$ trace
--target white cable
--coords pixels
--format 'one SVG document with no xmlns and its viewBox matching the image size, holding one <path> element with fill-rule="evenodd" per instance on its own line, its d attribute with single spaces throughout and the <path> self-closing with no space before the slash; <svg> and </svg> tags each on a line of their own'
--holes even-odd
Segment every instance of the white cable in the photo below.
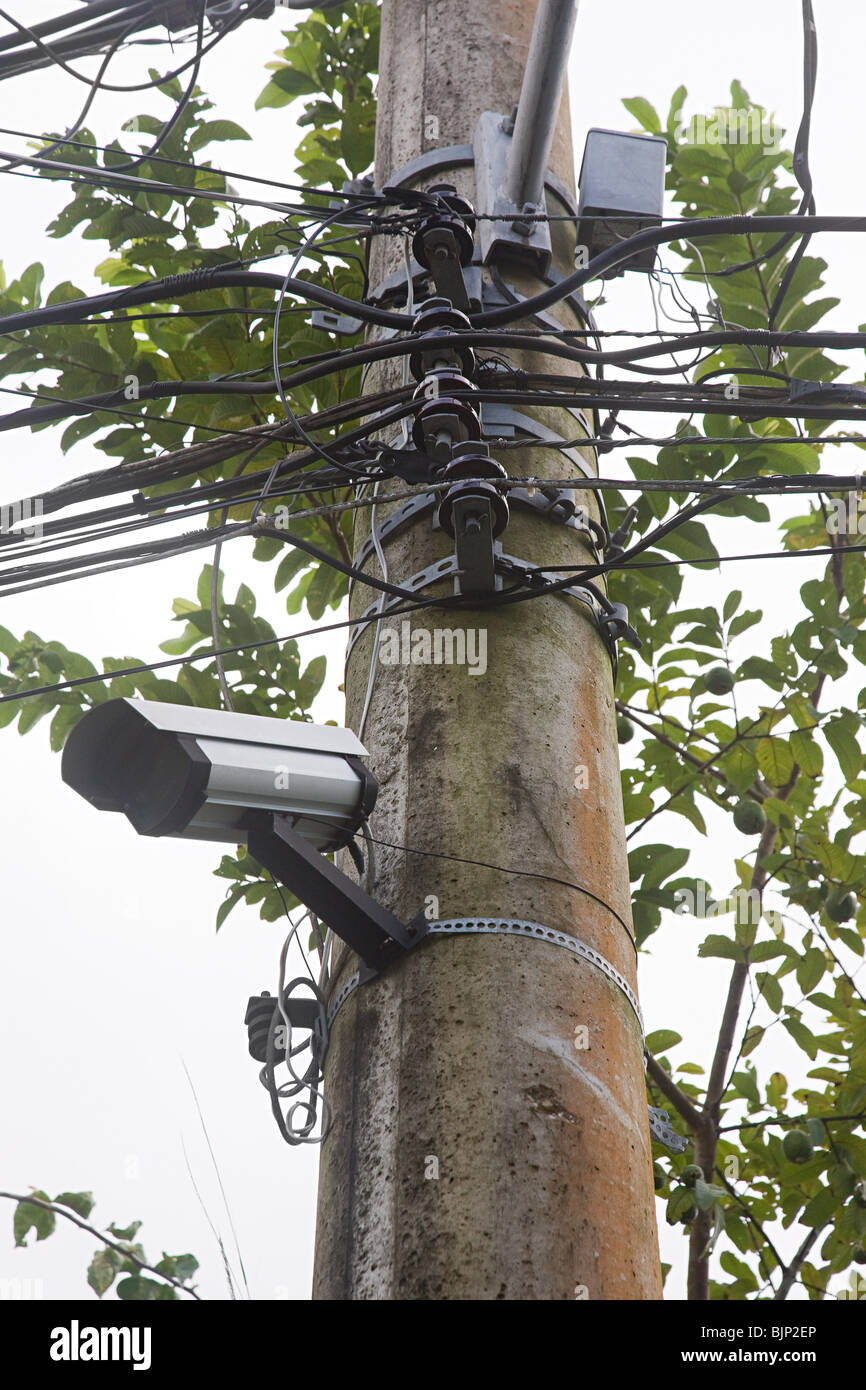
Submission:
<svg viewBox="0 0 866 1390">
<path fill-rule="evenodd" d="M 283 1100 L 303 1089 L 309 1091 L 309 1100 L 298 1100 L 290 1108 L 284 1119 L 286 1131 L 293 1136 L 291 1142 L 318 1144 L 322 1142 L 331 1128 L 332 1118 L 331 1109 L 318 1082 L 312 1082 L 297 1074 L 292 1064 L 292 1027 L 285 1005 L 285 977 L 288 952 L 292 941 L 305 921 L 309 920 L 311 914 L 308 909 L 292 927 L 285 940 L 280 954 L 277 1002 L 285 1031 L 285 1064 L 293 1081 L 277 1088 L 276 1093 Z M 297 1129 L 293 1122 L 295 1113 L 299 1108 L 307 1111 L 307 1120 Z M 311 1133 L 317 1121 L 316 1108 L 321 1105 L 321 1131 L 318 1136 Z"/>
</svg>

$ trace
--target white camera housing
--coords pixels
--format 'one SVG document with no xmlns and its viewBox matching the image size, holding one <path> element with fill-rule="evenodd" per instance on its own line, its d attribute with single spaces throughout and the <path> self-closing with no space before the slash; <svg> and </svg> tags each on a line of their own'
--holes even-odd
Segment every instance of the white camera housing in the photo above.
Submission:
<svg viewBox="0 0 866 1390">
<path fill-rule="evenodd" d="M 375 803 L 378 785 L 360 760 L 367 752 L 352 730 L 333 726 L 136 699 L 115 699 L 96 706 L 73 728 L 62 756 L 62 779 L 98 809 L 122 812 L 140 834 L 244 843 L 255 812 L 290 816 L 294 829 L 317 850 L 328 850 L 346 844 Z"/>
</svg>

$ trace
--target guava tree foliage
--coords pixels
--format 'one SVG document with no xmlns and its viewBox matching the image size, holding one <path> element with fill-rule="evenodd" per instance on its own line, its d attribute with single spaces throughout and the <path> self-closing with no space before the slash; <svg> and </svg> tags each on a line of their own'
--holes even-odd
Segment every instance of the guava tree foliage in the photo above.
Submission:
<svg viewBox="0 0 866 1390">
<path fill-rule="evenodd" d="M 144 1249 L 137 1237 L 142 1223 L 136 1220 L 123 1228 L 111 1222 L 104 1233 L 89 1223 L 89 1218 L 96 1204 L 91 1192 L 62 1192 L 52 1200 L 44 1191 L 35 1190 L 25 1195 L 4 1193 L 0 1196 L 17 1201 L 13 1217 L 13 1234 L 16 1247 L 26 1247 L 32 1235 L 38 1243 L 48 1238 L 57 1230 L 57 1216 L 96 1237 L 100 1243 L 87 1268 L 87 1283 L 100 1299 L 111 1287 L 122 1301 L 177 1301 L 182 1293 L 198 1298 L 191 1280 L 200 1265 L 192 1254 L 168 1255 L 165 1251 L 156 1265 L 148 1263 Z"/>
<path fill-rule="evenodd" d="M 650 1099 L 671 1109 L 692 1145 L 681 1157 L 656 1149 L 657 1186 L 690 1245 L 690 1298 L 786 1297 L 796 1282 L 818 1299 L 866 1257 L 866 1006 L 855 976 L 864 959 L 862 900 L 866 867 L 855 846 L 866 817 L 866 784 L 859 740 L 863 702 L 837 683 L 865 657 L 863 557 L 845 553 L 776 562 L 793 591 L 789 631 L 755 641 L 761 614 L 735 589 L 715 607 L 689 605 L 688 566 L 715 556 L 710 520 L 682 525 L 642 559 L 677 562 L 612 575 L 611 597 L 626 602 L 645 642 L 639 656 L 623 650 L 617 694 L 622 739 L 631 741 L 623 782 L 637 933 L 643 946 L 660 926 L 693 944 L 695 916 L 713 920 L 697 954 L 730 961 L 730 985 L 711 1059 L 671 1061 L 681 1038 L 668 1028 L 648 1036 Z M 82 397 L 136 381 L 201 380 L 271 367 L 273 293 L 248 289 L 216 291 L 156 306 L 183 310 L 166 317 L 37 330 L 2 340 L 1 371 L 45 399 Z M 303 105 L 297 174 L 307 184 L 335 187 L 367 170 L 372 157 L 378 7 L 349 3 L 288 33 L 258 106 Z M 108 243 L 97 274 L 112 286 L 268 254 L 298 240 L 298 218 L 266 221 L 189 195 L 80 187 L 48 231 Z M 670 194 L 688 216 L 796 210 L 789 153 L 736 138 L 742 111 L 762 113 L 734 83 L 727 139 L 703 121 L 685 130 L 679 116 L 687 92 L 676 92 L 665 129 L 649 103 L 636 97 L 625 104 L 645 129 L 668 136 Z M 236 709 L 303 718 L 326 675 L 321 660 L 302 668 L 296 643 L 277 643 L 245 585 L 229 603 L 206 565 L 195 596 L 174 604 L 181 632 L 163 645 L 171 656 L 259 641 L 225 662 Z M 637 442 L 625 466 L 636 479 L 730 479 L 819 472 L 825 443 L 768 444 L 768 439 L 799 433 L 793 420 L 715 415 L 679 423 L 674 443 L 645 458 Z M 78 416 L 59 440 L 65 450 L 84 438 L 118 462 L 148 459 L 284 417 L 275 396 L 143 398 L 127 414 Z M 773 249 L 772 237 L 682 243 L 672 248 L 691 294 L 719 324 L 763 327 L 792 250 L 790 243 L 750 268 L 728 276 L 721 271 Z M 26 731 L 48 716 L 55 749 L 91 703 L 127 694 L 218 706 L 218 672 L 207 660 L 171 675 L 124 676 L 0 707 L 0 720 Z M 806 550 L 846 543 L 816 477 L 813 499 L 796 519 L 749 495 L 727 500 L 708 514 L 751 520 L 758 549 Z M 343 576 L 270 538 L 255 545 L 290 613 L 318 619 L 346 595 Z M 96 672 L 93 662 L 31 632 L 18 637 L 0 628 L 0 694 L 10 694 Z M 242 138 L 233 122 L 209 119 L 210 103 L 198 92 L 160 152 L 182 163 L 169 176 L 184 189 L 228 190 L 200 153 L 219 140 Z M 786 351 L 783 364 L 728 346 L 691 373 L 719 370 L 718 382 L 779 385 L 776 372 L 830 383 L 843 367 L 815 350 Z M 224 858 L 217 872 L 229 881 L 218 924 L 243 899 L 273 921 L 284 907 L 255 862 L 243 852 Z M 837 302 L 820 295 L 824 262 L 805 254 L 793 278 L 777 327 L 812 328 Z M 678 815 L 703 835 L 723 815 L 731 816 L 743 848 L 732 864 L 676 847 Z M 327 263 L 313 252 L 302 273 L 357 298 L 365 287 L 357 245 L 344 243 Z M 59 285 L 43 300 L 40 266 L 3 285 L 0 313 L 81 295 L 73 285 Z M 292 447 L 269 441 L 247 459 L 238 447 L 201 467 L 202 484 L 261 469 Z M 346 371 L 297 394 L 292 409 L 324 410 L 359 394 L 360 376 Z M 294 362 L 333 344 L 290 311 L 281 324 L 280 359 Z M 336 556 L 349 556 L 351 522 L 330 517 L 292 523 L 298 534 Z M 633 540 L 688 500 L 684 491 L 640 494 Z M 800 1053 L 796 1077 L 761 1069 L 762 1043 L 784 1029 Z M 106 170 L 125 156 L 74 146 L 58 156 Z M 634 495 L 608 494 L 612 527 L 618 525 Z M 116 671 L 138 661 L 120 652 L 99 667 Z M 808 420 L 802 432 L 815 437 L 832 429 L 828 420 Z M 156 117 L 141 116 L 130 127 L 146 134 L 160 129 Z M 156 160 L 137 171 L 147 178 L 168 177 Z"/>
<path fill-rule="evenodd" d="M 622 735 L 643 734 L 643 744 L 622 775 L 628 834 L 641 840 L 630 856 L 636 928 L 642 943 L 659 927 L 664 908 L 713 919 L 697 954 L 730 961 L 730 982 L 710 1063 L 668 1060 L 680 1037 L 670 1029 L 648 1037 L 650 1088 L 666 1097 L 693 1138 L 692 1154 L 656 1163 L 657 1187 L 668 1195 L 667 1218 L 690 1229 L 690 1298 L 784 1297 L 798 1280 L 813 1298 L 823 1297 L 831 1277 L 866 1261 L 866 1002 L 856 977 L 864 956 L 866 862 L 855 846 L 866 825 L 866 784 L 860 740 L 866 691 L 840 679 L 866 661 L 863 556 L 839 548 L 859 541 L 840 520 L 839 502 L 822 496 L 817 477 L 813 499 L 792 519 L 790 504 L 739 495 L 708 515 L 748 518 L 757 543 L 745 549 L 800 551 L 830 546 L 830 558 L 775 561 L 790 598 L 790 624 L 775 636 L 747 636 L 763 616 L 738 588 L 714 606 L 690 607 L 682 565 L 615 573 L 610 590 L 637 614 L 644 645 L 637 659 L 624 652 L 617 692 Z M 668 189 L 685 217 L 795 212 L 800 194 L 788 177 L 792 158 L 774 143 L 741 140 L 745 116 L 752 131 L 770 123 L 736 82 L 730 106 L 687 127 L 678 119 L 687 91 L 676 91 L 665 126 L 643 98 L 625 102 L 645 129 L 668 138 Z M 627 461 L 637 479 L 737 479 L 776 474 L 817 474 L 830 444 L 765 442 L 798 434 L 794 420 L 710 416 L 678 425 L 675 441 L 649 459 L 636 454 Z M 705 290 L 708 314 L 719 324 L 763 328 L 788 262 L 790 245 L 736 275 L 722 272 L 772 251 L 778 239 L 765 235 L 677 244 L 692 292 Z M 812 348 L 787 351 L 781 364 L 737 345 L 725 348 L 693 370 L 692 379 L 717 371 L 735 400 L 739 382 L 776 386 L 772 373 L 830 383 L 843 367 Z M 733 864 L 720 866 L 708 855 L 713 883 L 682 876 L 691 855 L 677 844 L 674 816 L 682 816 L 703 835 L 721 812 L 731 816 L 743 848 Z M 820 295 L 825 261 L 803 255 L 776 323 L 780 330 L 811 330 L 838 301 Z M 715 555 L 710 521 L 691 521 L 666 539 L 663 548 L 686 562 Z M 793 1038 L 803 1063 L 793 1078 L 761 1068 L 762 1044 L 782 1028 Z M 688 499 L 686 492 L 648 493 L 640 500 L 636 529 L 643 533 Z M 802 421 L 802 434 L 832 433 L 832 421 Z M 665 926 L 694 940 L 686 917 Z M 720 1277 L 710 1280 L 708 1252 L 716 1248 Z M 689 436 L 722 442 L 681 444 Z"/>
</svg>

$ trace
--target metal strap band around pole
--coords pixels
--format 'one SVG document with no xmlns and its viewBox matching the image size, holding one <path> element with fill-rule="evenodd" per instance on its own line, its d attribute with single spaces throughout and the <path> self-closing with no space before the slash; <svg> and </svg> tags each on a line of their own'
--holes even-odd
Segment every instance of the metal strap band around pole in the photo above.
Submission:
<svg viewBox="0 0 866 1390">
<path fill-rule="evenodd" d="M 593 965 L 617 986 L 626 998 L 639 1022 L 642 1037 L 645 1031 L 643 1017 L 637 997 L 624 977 L 604 956 L 581 941 L 565 933 L 534 922 L 519 919 L 475 918 L 463 917 L 428 922 L 427 936 L 504 935 L 542 941 L 566 949 L 573 955 Z M 359 985 L 372 977 L 369 971 L 358 970 L 354 973 L 340 990 L 328 1010 L 328 1025 L 329 1029 L 343 1004 Z"/>
</svg>

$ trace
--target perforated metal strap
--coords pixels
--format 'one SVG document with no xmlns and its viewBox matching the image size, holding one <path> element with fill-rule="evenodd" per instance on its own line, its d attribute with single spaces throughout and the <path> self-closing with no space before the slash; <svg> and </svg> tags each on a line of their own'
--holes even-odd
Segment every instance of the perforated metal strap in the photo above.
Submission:
<svg viewBox="0 0 866 1390">
<path fill-rule="evenodd" d="M 617 657 L 614 635 L 610 630 L 609 615 L 597 592 L 577 582 L 551 592 L 555 596 L 578 599 L 588 609 L 605 642 L 615 673 Z M 440 580 L 456 575 L 458 571 L 457 557 L 453 554 L 433 563 L 410 577 L 399 581 L 400 588 L 414 593 Z M 346 664 L 369 621 L 381 621 L 405 601 L 399 596 L 376 600 L 358 615 L 347 642 Z M 542 578 L 561 577 L 537 569 L 528 562 L 503 552 L 499 541 L 495 545 L 495 563 L 499 571 L 532 571 Z"/>
<path fill-rule="evenodd" d="M 642 1035 L 644 1031 L 643 1017 L 637 997 L 622 974 L 601 954 L 581 941 L 562 932 L 534 922 L 517 919 L 471 918 L 456 918 L 429 922 L 428 935 L 459 936 L 472 934 L 517 936 L 563 947 L 572 954 L 588 962 L 604 973 L 625 995 L 639 1022 Z M 328 1009 L 328 1025 L 329 1029 L 343 1003 L 361 983 L 373 976 L 369 970 L 358 970 L 343 986 Z"/>
<path fill-rule="evenodd" d="M 603 529 L 596 523 L 587 520 L 576 512 L 571 494 L 580 489 L 556 489 L 553 495 L 543 490 L 536 484 L 531 488 L 511 488 L 508 493 L 508 501 L 541 512 L 584 536 L 600 560 L 602 556 Z M 439 499 L 435 494 L 425 492 L 403 503 L 375 530 L 375 541 L 372 533 L 364 542 L 353 561 L 356 569 L 363 569 L 376 550 L 376 540 L 381 543 L 404 527 L 418 520 L 434 507 Z M 350 580 L 350 592 L 354 585 L 355 580 Z M 433 529 L 438 529 L 434 518 Z"/>
</svg>

